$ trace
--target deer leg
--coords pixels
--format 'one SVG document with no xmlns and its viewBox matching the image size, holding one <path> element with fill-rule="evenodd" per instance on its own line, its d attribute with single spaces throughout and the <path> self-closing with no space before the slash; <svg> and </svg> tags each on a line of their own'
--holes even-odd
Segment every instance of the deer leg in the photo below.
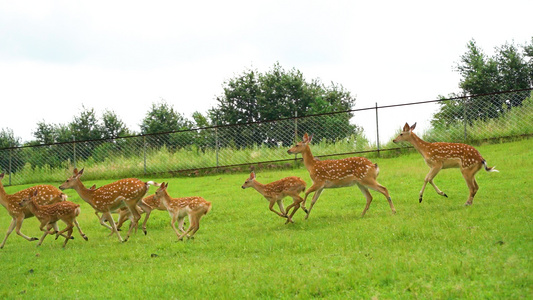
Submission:
<svg viewBox="0 0 533 300">
<path fill-rule="evenodd" d="M 15 230 L 18 235 L 23 237 L 24 238 L 29 241 L 34 241 L 38 239 L 34 237 L 29 237 L 22 233 L 21 231 L 21 227 L 24 219 L 24 215 L 23 214 L 16 217 L 16 223 Z M 7 239 L 7 236 L 6 237 Z"/>
<path fill-rule="evenodd" d="M 281 217 L 285 218 L 286 216 L 287 215 L 277 212 L 274 208 L 273 210 L 274 203 L 278 202 L 280 200 L 276 201 L 275 199 L 271 199 L 273 200 L 270 200 L 269 209 L 273 212 L 275 213 Z"/>
<path fill-rule="evenodd" d="M 389 193 L 386 187 L 385 187 L 381 185 L 375 180 L 373 180 L 367 187 L 376 191 L 384 195 L 386 198 L 388 202 L 393 214 L 397 213 L 396 212 L 396 211 Z"/>
<path fill-rule="evenodd" d="M 59 228 L 58 227 L 57 222 L 55 222 L 53 223 L 48 225 L 47 231 L 50 232 L 47 234 L 57 234 L 59 232 Z M 60 235 L 66 238 L 66 235 L 62 234 Z M 51 228 L 55 229 L 53 230 L 55 231 L 50 231 Z M 71 237 L 71 239 L 74 239 L 74 237 Z M 57 238 L 59 236 L 56 236 L 56 240 Z"/>
<path fill-rule="evenodd" d="M 179 217 L 178 220 L 178 228 L 181 232 L 185 232 L 184 227 L 183 228 L 184 224 L 185 217 Z"/>
<path fill-rule="evenodd" d="M 145 204 L 141 201 L 138 204 L 141 208 L 146 214 L 142 225 L 142 229 L 145 235 L 147 234 L 146 225 L 149 218 L 150 214 L 152 210 L 149 206 Z"/>
<path fill-rule="evenodd" d="M 111 223 L 107 218 L 106 216 L 105 218 L 105 213 L 102 213 L 102 216 L 100 216 L 99 217 L 98 212 L 95 211 L 95 214 L 98 218 L 101 225 L 111 230 L 111 234 L 109 235 L 112 235 L 114 231 L 113 232 L 113 228 L 109 225 L 105 224 L 106 219 L 109 223 Z"/>
<path fill-rule="evenodd" d="M 438 189 L 438 188 L 433 182 L 434 177 L 436 176 L 441 169 L 442 168 L 442 164 L 438 164 L 440 165 L 434 165 L 430 170 L 426 176 L 425 179 L 424 184 L 421 191 L 420 192 L 419 199 L 419 203 L 421 203 L 423 198 L 423 194 L 425 189 L 428 182 L 433 186 L 438 194 L 447 197 L 447 195 Z"/>
<path fill-rule="evenodd" d="M 298 195 L 294 195 L 292 196 L 293 200 L 293 203 L 287 207 L 287 214 L 288 214 L 290 209 L 293 208 L 292 212 L 287 220 L 285 224 L 287 224 L 289 221 L 293 222 L 292 218 L 296 212 L 300 207 L 300 203 L 304 200 Z"/>
<path fill-rule="evenodd" d="M 16 224 L 16 219 L 14 218 L 13 217 L 12 221 L 9 226 L 4 239 L 1 245 L 0 244 L 0 249 L 3 248 L 5 244 L 8 237 L 14 229 Z"/>
<path fill-rule="evenodd" d="M 85 235 L 81 229 L 81 228 L 77 220 L 75 218 L 73 222 L 74 223 L 78 230 L 81 236 L 82 236 L 84 240 L 88 241 L 88 237 Z"/>
<path fill-rule="evenodd" d="M 122 226 L 129 218 L 129 211 L 128 209 L 124 210 L 120 209 L 119 212 L 119 219 L 117 225 L 116 224 L 117 230 L 119 230 L 120 231 Z"/>
<path fill-rule="evenodd" d="M 466 203 L 465 202 L 465 206 L 468 206 L 473 204 L 473 199 L 477 192 L 479 188 L 479 187 L 476 182 L 474 177 L 475 173 L 471 171 L 473 170 L 463 169 L 462 174 L 466 182 L 469 189 L 469 197 Z"/>
<path fill-rule="evenodd" d="M 309 213 L 305 206 L 306 201 L 309 194 L 313 192 L 316 192 L 319 188 L 320 190 L 321 185 L 317 184 L 313 184 L 305 193 L 304 199 L 301 205 L 302 210 L 308 214 Z"/>
<path fill-rule="evenodd" d="M 69 238 L 66 238 L 64 244 L 63 243 L 63 248 L 65 247 L 68 241 L 72 235 L 73 230 L 73 226 L 74 225 L 70 224 L 66 227 L 68 228 L 68 233 L 67 237 Z"/>
<path fill-rule="evenodd" d="M 114 221 L 110 212 L 111 211 L 106 211 L 108 212 L 103 213 L 102 217 L 105 217 L 111 225 L 112 231 L 110 235 L 109 236 L 114 235 L 112 234 L 116 233 L 118 238 L 120 242 L 124 242 L 124 241 L 120 235 L 120 234 L 117 229 Z"/>
<path fill-rule="evenodd" d="M 287 216 L 287 211 L 286 213 L 284 206 L 283 201 L 284 200 L 280 199 L 277 201 L 275 202 L 277 203 L 281 213 L 286 216 Z"/>
<path fill-rule="evenodd" d="M 188 233 L 192 231 L 195 226 L 196 226 L 194 218 L 189 213 L 189 223 L 190 223 L 188 228 L 187 231 L 182 234 L 183 235 L 178 236 L 178 240 L 183 240 L 183 237 L 187 235 Z"/>
<path fill-rule="evenodd" d="M 370 205 L 373 199 L 373 198 L 368 189 L 364 186 L 360 184 L 357 184 L 359 188 L 365 197 L 367 202 L 366 203 L 365 207 L 361 215 L 361 219 L 365 214 L 369 208 Z"/>
<path fill-rule="evenodd" d="M 180 237 L 180 234 L 178 230 L 175 226 L 175 222 L 178 220 L 179 210 L 178 212 L 171 214 L 171 226 L 174 230 L 179 241 Z"/>
<path fill-rule="evenodd" d="M 126 237 L 125 240 L 126 241 L 129 239 L 130 235 L 133 230 L 133 228 L 135 228 L 135 232 L 137 231 L 138 223 L 138 221 L 141 217 L 136 207 L 138 201 L 134 200 L 133 200 L 128 201 L 124 200 L 122 201 L 126 204 L 133 216 L 133 219 L 131 223 Z"/>
<path fill-rule="evenodd" d="M 188 234 L 188 238 L 193 239 L 194 234 L 199 230 L 199 223 L 203 213 L 199 212 L 191 217 L 193 223 L 194 221 L 194 225 L 192 227 L 192 231 L 191 229 L 189 236 Z"/>
<path fill-rule="evenodd" d="M 305 218 L 306 219 L 308 219 L 310 213 L 314 205 L 320 196 L 320 195 L 324 189 L 325 188 L 321 188 L 317 190 L 314 195 L 309 209 Z"/>
</svg>

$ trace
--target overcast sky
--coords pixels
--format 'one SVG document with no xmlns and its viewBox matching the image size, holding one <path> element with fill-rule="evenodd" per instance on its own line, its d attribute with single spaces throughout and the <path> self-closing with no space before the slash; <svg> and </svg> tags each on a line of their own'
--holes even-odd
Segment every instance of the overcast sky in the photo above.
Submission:
<svg viewBox="0 0 533 300">
<path fill-rule="evenodd" d="M 277 62 L 287 70 L 295 68 L 301 71 L 307 80 L 318 78 L 325 83 L 334 82 L 342 85 L 356 97 L 356 108 L 435 99 L 439 96 L 458 91 L 459 75 L 453 71 L 469 40 L 474 39 L 489 56 L 495 47 L 508 43 L 522 44 L 531 42 L 533 1 L 334 1 L 13 1 L 0 0 L 0 128 L 11 128 L 22 141 L 32 140 L 37 121 L 66 124 L 85 107 L 95 109 L 99 115 L 106 109 L 116 112 L 130 129 L 138 132 L 140 123 L 153 103 L 163 99 L 189 119 L 194 111 L 204 112 L 216 105 L 215 98 L 222 93 L 222 86 L 225 81 L 251 68 L 266 72 Z M 380 111 L 380 136 L 389 137 L 406 121 L 427 124 L 435 107 Z M 356 120 L 370 136 L 375 136 L 375 112 L 360 115 Z"/>
</svg>

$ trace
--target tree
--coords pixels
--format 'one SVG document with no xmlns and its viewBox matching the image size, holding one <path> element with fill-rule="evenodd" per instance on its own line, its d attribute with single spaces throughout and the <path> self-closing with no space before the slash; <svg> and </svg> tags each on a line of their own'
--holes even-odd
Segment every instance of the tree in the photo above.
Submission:
<svg viewBox="0 0 533 300">
<path fill-rule="evenodd" d="M 159 103 L 153 103 L 150 111 L 147 113 L 140 126 L 142 134 L 151 134 L 175 132 L 177 131 L 190 129 L 192 126 L 191 122 L 182 115 L 176 112 L 172 106 L 163 101 Z M 178 132 L 176 133 L 153 136 L 152 139 L 154 139 L 153 143 L 159 144 L 163 144 L 170 148 L 180 147 L 191 144 L 192 137 L 193 133 L 182 133 Z"/>
<path fill-rule="evenodd" d="M 15 172 L 19 168 L 23 166 L 11 160 L 13 150 L 9 149 L 1 150 L 7 148 L 18 147 L 21 145 L 20 138 L 15 136 L 12 129 L 8 128 L 2 128 L 0 131 L 0 172 Z"/>
<path fill-rule="evenodd" d="M 102 116 L 102 124 L 103 122 L 102 131 L 102 137 L 105 139 L 111 139 L 119 137 L 123 137 L 131 134 L 129 130 L 123 121 L 118 117 L 114 111 L 106 110 Z"/>
<path fill-rule="evenodd" d="M 77 141 L 81 141 L 101 139 L 102 137 L 102 128 L 99 123 L 95 112 L 93 108 L 87 109 L 82 105 L 82 110 L 78 116 L 75 116 L 73 121 L 69 125 L 74 136 Z"/>
<path fill-rule="evenodd" d="M 469 41 L 467 45 L 467 52 L 462 55 L 459 63 L 454 68 L 462 77 L 458 86 L 463 90 L 463 94 L 450 94 L 447 98 L 456 98 L 464 95 L 469 96 L 487 94 L 502 91 L 526 89 L 533 87 L 533 37 L 532 44 L 522 46 L 522 52 L 516 45 L 507 43 L 500 47 L 496 47 L 494 56 L 490 57 L 483 53 L 474 40 Z M 526 98 L 518 95 L 511 99 L 489 95 L 472 97 L 467 99 L 453 100 L 440 102 L 441 106 L 440 111 L 433 116 L 432 125 L 438 127 L 447 126 L 458 121 L 464 121 L 471 122 L 478 119 L 496 118 L 514 106 L 520 106 Z M 446 98 L 440 95 L 441 99 Z"/>
<path fill-rule="evenodd" d="M 221 130 L 222 140 L 229 141 L 238 147 L 267 143 L 273 145 L 283 144 L 288 145 L 293 142 L 295 136 L 287 135 L 287 131 L 294 131 L 294 122 L 288 122 L 280 127 L 280 123 L 264 122 L 284 118 L 299 117 L 326 112 L 350 110 L 355 102 L 355 98 L 340 85 L 333 84 L 326 86 L 317 79 L 307 82 L 300 71 L 293 69 L 286 72 L 277 62 L 269 72 L 261 73 L 256 70 L 248 70 L 224 83 L 223 92 L 217 99 L 218 105 L 209 111 L 212 122 L 219 125 L 242 124 L 256 122 L 262 122 L 251 126 L 245 126 L 233 127 Z M 355 133 L 355 126 L 349 123 L 350 118 L 341 117 L 333 124 L 322 124 L 323 127 L 334 126 L 340 126 L 339 130 L 335 130 L 336 134 L 326 136 L 331 140 Z M 301 127 L 304 131 L 307 125 L 302 120 Z M 323 137 L 315 135 L 317 141 Z"/>
</svg>

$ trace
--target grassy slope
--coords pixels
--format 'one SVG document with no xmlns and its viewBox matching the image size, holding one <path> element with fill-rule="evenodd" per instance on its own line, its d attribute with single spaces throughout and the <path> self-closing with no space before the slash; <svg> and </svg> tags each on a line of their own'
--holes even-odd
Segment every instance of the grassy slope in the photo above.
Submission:
<svg viewBox="0 0 533 300">
<path fill-rule="evenodd" d="M 284 220 L 268 211 L 267 203 L 255 190 L 239 188 L 248 174 L 236 174 L 196 178 L 170 179 L 170 194 L 176 196 L 200 195 L 213 203 L 213 210 L 203 219 L 195 240 L 177 243 L 166 212 L 153 212 L 149 223 L 147 237 L 140 231 L 126 243 L 120 244 L 116 237 L 107 237 L 108 231 L 99 225 L 91 208 L 72 191 L 68 191 L 71 200 L 82 204 L 81 226 L 90 239 L 86 242 L 75 232 L 75 239 L 62 249 L 61 242 L 49 237 L 40 248 L 13 233 L 0 253 L 0 298 L 33 297 L 48 298 L 61 296 L 79 298 L 110 297 L 219 298 L 292 297 L 419 298 L 527 298 L 533 293 L 532 262 L 533 237 L 532 214 L 533 210 L 531 172 L 533 168 L 533 140 L 477 147 L 491 166 L 496 165 L 500 173 L 480 172 L 477 177 L 480 188 L 472 207 L 463 207 L 469 192 L 458 170 L 443 170 L 434 181 L 450 198 L 440 197 L 428 186 L 422 205 L 418 203 L 418 193 L 428 170 L 418 153 L 391 159 L 373 159 L 381 168 L 379 181 L 390 190 L 398 215 L 392 215 L 385 198 L 378 193 L 364 219 L 358 218 L 366 202 L 357 187 L 324 191 L 307 222 L 301 210 L 295 217 L 296 224 L 284 225 Z M 270 182 L 286 176 L 298 175 L 311 184 L 306 169 L 258 173 L 259 182 Z M 24 223 L 23 230 L 27 235 L 40 236 L 36 221 L 33 217 Z M 0 232 L 2 236 L 11 220 L 4 209 L 0 216 Z M 87 181 L 86 185 L 103 185 L 111 181 Z M 9 194 L 23 187 L 9 187 Z M 160 182 L 167 179 L 149 178 Z"/>
</svg>

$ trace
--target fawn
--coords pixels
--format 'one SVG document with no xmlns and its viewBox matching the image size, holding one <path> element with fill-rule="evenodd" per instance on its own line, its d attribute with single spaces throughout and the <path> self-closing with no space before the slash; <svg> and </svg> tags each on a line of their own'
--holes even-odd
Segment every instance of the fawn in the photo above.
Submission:
<svg viewBox="0 0 533 300">
<path fill-rule="evenodd" d="M 242 189 L 250 187 L 255 189 L 269 201 L 269 209 L 273 212 L 282 217 L 287 218 L 286 224 L 290 222 L 293 223 L 292 217 L 300 207 L 300 203 L 304 200 L 298 195 L 306 189 L 306 183 L 301 179 L 297 177 L 287 177 L 271 183 L 266 184 L 262 184 L 256 181 L 255 173 L 252 171 L 249 178 L 242 184 Z M 293 197 L 293 203 L 288 206 L 285 212 L 282 199 L 288 196 Z M 281 212 L 277 212 L 273 207 L 275 203 L 277 203 Z M 293 208 L 292 214 L 288 215 L 291 208 Z"/>
<path fill-rule="evenodd" d="M 200 197 L 171 198 L 167 191 L 168 183 L 166 184 L 163 182 L 157 190 L 154 198 L 162 203 L 167 209 L 171 217 L 171 225 L 175 232 L 179 240 L 183 240 L 184 235 L 191 239 L 199 228 L 200 219 L 210 211 L 212 207 L 211 203 Z M 183 224 L 185 216 L 188 216 L 190 224 L 186 232 L 183 229 Z M 176 221 L 179 221 L 179 227 L 182 232 L 181 236 L 175 226 Z"/>
<path fill-rule="evenodd" d="M 69 201 L 64 201 L 49 205 L 39 205 L 35 199 L 39 192 L 38 189 L 29 196 L 22 199 L 19 204 L 20 207 L 27 207 L 36 217 L 40 222 L 40 230 L 44 232 L 37 246 L 40 246 L 45 238 L 49 234 L 56 234 L 56 239 L 65 232 L 68 232 L 63 246 L 64 248 L 72 235 L 74 224 L 77 228 L 81 236 L 87 241 L 88 239 L 86 235 L 82 231 L 76 218 L 80 213 L 80 205 Z M 49 229 L 45 229 L 45 227 L 51 224 L 56 224 L 57 220 L 61 220 L 68 226 L 61 231 L 56 230 L 50 233 Z"/>
</svg>

